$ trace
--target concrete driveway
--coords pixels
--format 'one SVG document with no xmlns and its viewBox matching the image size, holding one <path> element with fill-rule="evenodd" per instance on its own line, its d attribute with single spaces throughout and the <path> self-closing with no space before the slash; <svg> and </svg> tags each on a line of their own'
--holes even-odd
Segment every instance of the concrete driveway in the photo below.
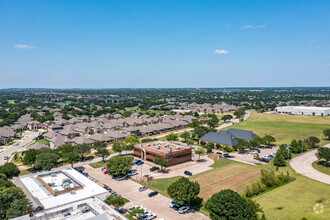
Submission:
<svg viewBox="0 0 330 220">
<path fill-rule="evenodd" d="M 240 154 L 236 152 L 234 153 L 232 153 L 228 154 L 232 157 L 228 158 L 228 159 L 236 161 L 253 165 L 259 165 L 260 163 L 259 161 L 254 159 L 254 154 L 244 153 L 246 154 Z M 268 155 L 273 152 L 275 152 L 276 153 L 279 147 L 274 147 L 271 149 L 266 148 L 264 149 L 260 149 L 259 157 L 261 158 L 263 156 Z M 265 162 L 261 162 L 261 164 L 266 164 Z"/>
<path fill-rule="evenodd" d="M 317 160 L 316 154 L 317 150 L 313 150 L 311 151 L 303 154 L 294 158 L 290 160 L 290 165 L 296 172 L 315 180 L 325 183 L 330 184 L 330 176 L 320 172 L 313 168 L 312 163 Z M 330 149 L 330 144 L 328 144 L 323 147 L 329 147 Z"/>
<path fill-rule="evenodd" d="M 7 146 L 1 146 L 2 149 L 0 151 L 0 165 L 1 165 L 8 161 L 3 160 L 5 156 L 8 156 L 10 158 L 14 152 L 20 152 L 25 150 L 24 146 L 28 144 L 33 141 L 33 139 L 39 136 L 39 132 L 43 130 L 39 130 L 38 132 L 32 131 L 24 131 L 22 137 L 23 135 L 22 139 L 18 139 L 15 144 Z"/>
<path fill-rule="evenodd" d="M 180 214 L 176 211 L 169 208 L 170 201 L 172 200 L 160 194 L 150 198 L 148 197 L 148 193 L 153 191 L 149 189 L 142 192 L 138 190 L 142 185 L 138 183 L 131 180 L 116 181 L 109 175 L 103 174 L 99 168 L 95 169 L 86 164 L 85 168 L 86 168 L 84 172 L 87 172 L 95 181 L 101 185 L 105 184 L 110 187 L 114 191 L 131 201 L 123 208 L 130 208 L 136 205 L 142 205 L 143 207 L 156 214 L 158 218 L 162 218 L 170 220 L 182 219 L 193 220 L 200 220 L 209 219 L 208 217 L 198 212 L 192 213 Z"/>
</svg>

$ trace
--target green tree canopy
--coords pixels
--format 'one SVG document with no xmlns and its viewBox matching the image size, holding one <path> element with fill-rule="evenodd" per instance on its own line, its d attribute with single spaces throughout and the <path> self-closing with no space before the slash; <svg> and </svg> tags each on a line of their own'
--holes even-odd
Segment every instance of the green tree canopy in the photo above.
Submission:
<svg viewBox="0 0 330 220">
<path fill-rule="evenodd" d="M 64 154 L 63 153 L 62 160 L 63 158 L 63 162 L 71 164 L 71 167 L 73 167 L 73 164 L 78 163 L 80 159 L 80 155 L 76 152 L 69 152 Z"/>
<path fill-rule="evenodd" d="M 166 139 L 168 141 L 176 141 L 178 138 L 179 137 L 175 134 L 172 133 L 168 135 L 167 134 Z"/>
<path fill-rule="evenodd" d="M 319 143 L 320 143 L 320 139 L 314 136 L 311 136 L 306 139 L 304 141 L 307 146 L 311 148 L 316 148 L 316 144 Z"/>
<path fill-rule="evenodd" d="M 121 196 L 117 194 L 113 195 L 111 195 L 106 198 L 105 202 L 110 205 L 114 206 L 117 211 L 120 207 L 124 206 L 127 201 L 126 199 Z"/>
<path fill-rule="evenodd" d="M 218 193 L 213 194 L 211 198 L 206 202 L 206 207 L 210 213 L 211 220 L 220 220 L 231 219 L 235 220 L 244 219 L 253 219 L 254 214 L 250 207 L 250 204 L 236 192 L 232 190 L 226 189 L 227 190 L 222 190 Z"/>
<path fill-rule="evenodd" d="M 330 129 L 325 129 L 323 132 L 324 136 L 327 136 L 329 141 L 330 139 Z"/>
<path fill-rule="evenodd" d="M 330 160 L 330 148 L 324 147 L 320 147 L 317 152 L 316 155 L 319 160 L 323 159 L 328 163 Z"/>
<path fill-rule="evenodd" d="M 112 146 L 112 150 L 120 154 L 125 150 L 125 143 L 122 141 L 115 141 Z"/>
<path fill-rule="evenodd" d="M 165 167 L 167 162 L 169 161 L 163 158 L 157 157 L 153 160 L 154 163 L 160 166 L 161 166 L 161 169 L 162 171 L 163 167 Z"/>
<path fill-rule="evenodd" d="M 24 153 L 23 164 L 26 166 L 33 166 L 36 160 L 37 152 L 38 151 L 34 149 L 30 149 Z"/>
<path fill-rule="evenodd" d="M 60 158 L 60 157 L 58 154 L 54 153 L 42 153 L 37 155 L 35 164 L 35 168 L 39 170 L 45 170 L 49 171 L 50 170 L 56 166 L 57 162 Z"/>
<path fill-rule="evenodd" d="M 133 135 L 131 136 L 129 136 L 125 138 L 125 143 L 129 145 L 133 145 L 139 143 L 139 140 L 137 136 Z"/>
<path fill-rule="evenodd" d="M 170 184 L 167 190 L 168 194 L 171 198 L 177 202 L 182 205 L 187 204 L 189 204 L 195 200 L 196 200 L 198 195 L 200 191 L 200 186 L 198 182 L 191 181 L 187 178 L 185 177 L 181 177 L 181 178 Z"/>
<path fill-rule="evenodd" d="M 200 126 L 199 122 L 196 120 L 192 120 L 192 121 L 189 125 L 190 128 L 195 128 Z"/>
<path fill-rule="evenodd" d="M 122 174 L 126 174 L 128 170 L 132 168 L 133 162 L 132 164 L 132 159 L 131 157 L 123 156 L 116 156 L 111 158 L 110 158 L 106 165 L 108 170 L 109 170 L 110 174 L 114 175 L 114 176 Z"/>
<path fill-rule="evenodd" d="M 0 173 L 1 173 L 5 174 L 8 179 L 12 179 L 14 177 L 19 175 L 20 173 L 20 171 L 16 165 L 12 163 L 5 163 L 5 164 L 0 166 Z"/>
<path fill-rule="evenodd" d="M 91 149 L 89 145 L 85 143 L 83 144 L 79 144 L 75 146 L 75 147 L 76 152 L 80 155 L 81 160 L 84 160 L 84 157 L 85 155 L 90 153 Z"/>
<path fill-rule="evenodd" d="M 184 139 L 185 142 L 189 139 L 191 138 L 190 133 L 186 131 L 184 132 L 179 136 Z"/>
<path fill-rule="evenodd" d="M 270 135 L 266 135 L 262 138 L 267 142 L 268 146 L 270 146 L 272 142 L 276 142 L 276 141 L 275 137 L 274 137 Z"/>
<path fill-rule="evenodd" d="M 204 154 L 205 152 L 203 148 L 199 148 L 195 150 L 195 154 L 199 155 L 199 159 L 197 160 L 200 160 L 200 156 Z"/>
</svg>

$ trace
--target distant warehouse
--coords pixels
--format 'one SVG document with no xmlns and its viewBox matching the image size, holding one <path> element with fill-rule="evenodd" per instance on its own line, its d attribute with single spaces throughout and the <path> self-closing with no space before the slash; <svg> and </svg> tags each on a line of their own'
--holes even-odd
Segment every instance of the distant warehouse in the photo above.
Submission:
<svg viewBox="0 0 330 220">
<path fill-rule="evenodd" d="M 324 116 L 329 116 L 330 114 L 330 107 L 319 107 L 301 106 L 286 106 L 282 107 L 277 107 L 275 110 L 276 113 L 281 114 L 281 113 L 284 114 L 303 115 L 307 115 Z"/>
</svg>

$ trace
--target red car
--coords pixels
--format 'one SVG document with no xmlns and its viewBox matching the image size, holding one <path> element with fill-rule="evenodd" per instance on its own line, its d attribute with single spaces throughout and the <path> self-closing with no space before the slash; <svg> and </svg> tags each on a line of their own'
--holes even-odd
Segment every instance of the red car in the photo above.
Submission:
<svg viewBox="0 0 330 220">
<path fill-rule="evenodd" d="M 108 172 L 110 171 L 106 170 L 102 172 L 105 174 L 110 173 Z"/>
</svg>

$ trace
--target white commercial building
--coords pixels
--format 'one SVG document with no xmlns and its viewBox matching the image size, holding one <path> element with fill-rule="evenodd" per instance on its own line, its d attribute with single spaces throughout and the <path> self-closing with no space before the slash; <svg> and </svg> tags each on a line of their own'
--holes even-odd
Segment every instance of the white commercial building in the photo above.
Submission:
<svg viewBox="0 0 330 220">
<path fill-rule="evenodd" d="M 285 114 L 302 115 L 306 115 L 325 116 L 330 116 L 330 108 L 328 107 L 320 107 L 302 106 L 284 106 L 282 107 L 277 107 L 275 110 L 276 113 L 281 114 L 279 113 Z"/>
<path fill-rule="evenodd" d="M 114 209 L 102 201 L 109 195 L 108 191 L 72 168 L 66 168 L 59 170 L 36 174 L 26 175 L 18 178 L 15 184 L 23 189 L 29 199 L 31 200 L 34 212 L 34 216 L 30 218 L 31 220 L 54 219 L 86 219 L 123 220 L 127 219 Z"/>
</svg>

